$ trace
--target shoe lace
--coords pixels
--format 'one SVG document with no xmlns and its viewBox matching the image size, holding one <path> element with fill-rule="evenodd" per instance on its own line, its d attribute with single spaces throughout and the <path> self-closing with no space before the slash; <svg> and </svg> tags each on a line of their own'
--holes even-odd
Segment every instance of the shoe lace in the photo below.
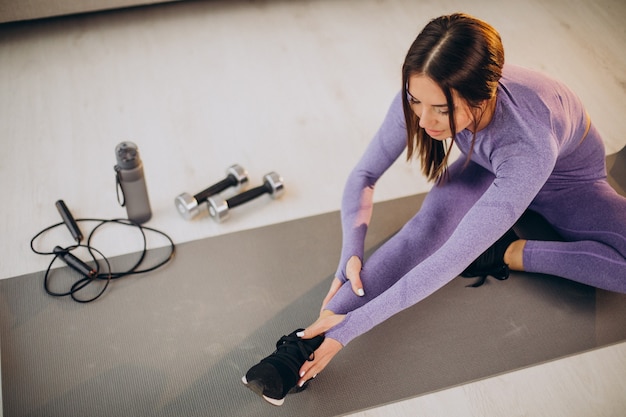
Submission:
<svg viewBox="0 0 626 417">
<path fill-rule="evenodd" d="M 308 361 L 314 360 L 314 349 L 310 346 L 302 339 L 294 335 L 287 335 L 282 337 L 276 344 L 277 352 L 284 351 L 289 351 L 290 353 L 297 349 L 302 357 Z"/>
<path fill-rule="evenodd" d="M 484 270 L 479 273 L 475 275 L 469 276 L 464 277 L 467 278 L 471 278 L 478 275 L 478 279 L 472 284 L 466 286 L 466 287 L 477 288 L 483 285 L 486 281 L 488 276 L 492 276 L 496 279 L 501 281 L 508 279 L 509 275 L 509 267 L 505 264 L 494 268 L 490 270 Z"/>
<path fill-rule="evenodd" d="M 296 375 L 305 360 L 310 361 L 314 360 L 314 348 L 308 345 L 306 340 L 291 334 L 281 337 L 276 344 L 276 350 L 269 356 L 262 361 L 270 362 L 279 361 L 290 368 Z"/>
</svg>

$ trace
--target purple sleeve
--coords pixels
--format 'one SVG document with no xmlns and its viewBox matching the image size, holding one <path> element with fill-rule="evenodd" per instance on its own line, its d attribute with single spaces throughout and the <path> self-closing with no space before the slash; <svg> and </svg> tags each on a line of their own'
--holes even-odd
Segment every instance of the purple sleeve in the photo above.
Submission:
<svg viewBox="0 0 626 417">
<path fill-rule="evenodd" d="M 393 164 L 406 148 L 406 128 L 400 94 L 397 94 L 391 104 L 384 121 L 363 155 L 348 177 L 344 190 L 341 208 L 341 214 L 343 238 L 341 255 L 336 277 L 344 283 L 347 279 L 345 273 L 345 267 L 348 259 L 355 255 L 363 261 L 365 235 L 370 221 L 373 205 L 373 193 L 376 182 L 389 167 Z"/>
</svg>

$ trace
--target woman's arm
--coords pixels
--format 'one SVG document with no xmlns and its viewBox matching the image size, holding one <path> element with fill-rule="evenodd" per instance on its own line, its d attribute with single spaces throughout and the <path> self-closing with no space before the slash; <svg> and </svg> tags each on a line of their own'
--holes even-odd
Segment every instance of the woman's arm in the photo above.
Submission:
<svg viewBox="0 0 626 417">
<path fill-rule="evenodd" d="M 362 261 L 364 252 L 364 241 L 371 218 L 373 206 L 373 196 L 375 184 L 383 174 L 398 158 L 406 147 L 406 130 L 400 94 L 397 94 L 393 100 L 382 124 L 361 158 L 349 175 L 344 188 L 341 209 L 342 231 L 343 235 L 341 256 L 336 276 L 341 282 L 347 281 L 346 266 L 351 257 L 356 256 Z"/>
<path fill-rule="evenodd" d="M 544 136 L 540 138 L 500 141 L 490 155 L 496 177 L 494 181 L 477 202 L 466 214 L 448 240 L 433 254 L 411 270 L 391 287 L 377 297 L 361 307 L 347 314 L 342 322 L 328 331 L 326 336 L 338 341 L 343 345 L 390 317 L 420 301 L 442 287 L 461 273 L 464 268 L 468 265 L 511 227 L 529 205 L 547 180 L 555 164 L 557 151 L 554 140 Z"/>
</svg>

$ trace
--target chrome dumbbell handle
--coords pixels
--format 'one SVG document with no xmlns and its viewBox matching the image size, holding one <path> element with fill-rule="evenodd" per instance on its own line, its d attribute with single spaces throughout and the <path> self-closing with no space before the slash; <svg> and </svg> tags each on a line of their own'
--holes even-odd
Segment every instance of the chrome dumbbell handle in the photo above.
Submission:
<svg viewBox="0 0 626 417">
<path fill-rule="evenodd" d="M 205 202 L 210 197 L 230 187 L 242 188 L 246 186 L 248 181 L 248 175 L 246 170 L 239 165 L 235 164 L 228 168 L 226 178 L 200 192 L 193 196 L 187 193 L 183 193 L 176 197 L 175 204 L 180 214 L 187 220 L 194 218 L 200 213 L 201 208 L 206 208 Z"/>
</svg>

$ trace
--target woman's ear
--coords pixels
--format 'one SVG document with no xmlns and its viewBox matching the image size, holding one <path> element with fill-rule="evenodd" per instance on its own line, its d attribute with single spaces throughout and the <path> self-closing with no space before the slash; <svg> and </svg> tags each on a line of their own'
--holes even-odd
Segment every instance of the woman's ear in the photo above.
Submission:
<svg viewBox="0 0 626 417">
<path fill-rule="evenodd" d="M 487 99 L 479 102 L 477 107 L 472 107 L 472 113 L 474 117 L 475 125 L 477 130 L 479 130 L 489 123 L 492 117 L 495 110 L 496 100 L 495 95 L 493 98 Z"/>
<path fill-rule="evenodd" d="M 479 117 L 483 115 L 487 109 L 489 105 L 489 100 L 487 99 L 479 102 L 477 108 L 475 108 L 476 113 Z"/>
</svg>

